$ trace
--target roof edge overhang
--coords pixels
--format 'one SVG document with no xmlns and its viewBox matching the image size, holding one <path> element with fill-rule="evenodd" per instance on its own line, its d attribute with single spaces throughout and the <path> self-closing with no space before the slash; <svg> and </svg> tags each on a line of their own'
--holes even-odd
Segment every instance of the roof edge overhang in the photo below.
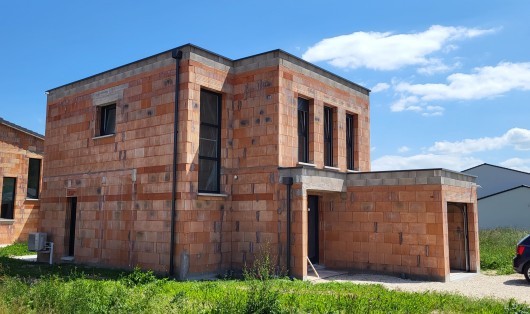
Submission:
<svg viewBox="0 0 530 314">
<path fill-rule="evenodd" d="M 8 121 L 0 117 L 0 124 L 4 125 L 11 128 L 29 135 L 40 139 L 43 140 L 44 140 L 44 135 L 41 134 L 28 129 L 11 122 Z"/>
<path fill-rule="evenodd" d="M 223 63 L 232 67 L 245 60 L 269 54 L 275 54 L 278 58 L 298 64 L 307 69 L 331 79 L 356 90 L 368 96 L 371 90 L 326 70 L 305 60 L 280 49 L 272 50 L 237 59 L 232 59 L 195 45 L 189 43 L 137 60 L 84 78 L 47 90 L 46 93 L 50 93 L 56 90 L 85 81 L 95 78 L 104 74 L 126 68 L 132 65 L 147 61 L 147 60 L 159 57 L 165 54 L 169 54 L 175 50 L 184 50 L 202 55 L 202 56 L 217 62 Z"/>
</svg>

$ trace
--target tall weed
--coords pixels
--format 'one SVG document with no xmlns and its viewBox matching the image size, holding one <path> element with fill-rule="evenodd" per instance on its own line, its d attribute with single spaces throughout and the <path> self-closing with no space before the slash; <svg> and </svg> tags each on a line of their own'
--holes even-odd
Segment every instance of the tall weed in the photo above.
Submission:
<svg viewBox="0 0 530 314">
<path fill-rule="evenodd" d="M 521 230 L 510 228 L 497 228 L 495 229 L 485 229 L 479 231 L 481 269 L 486 270 L 494 270 L 498 274 L 509 274 L 513 273 L 512 260 L 515 254 L 516 245 L 521 238 L 530 233 L 530 231 Z"/>
</svg>

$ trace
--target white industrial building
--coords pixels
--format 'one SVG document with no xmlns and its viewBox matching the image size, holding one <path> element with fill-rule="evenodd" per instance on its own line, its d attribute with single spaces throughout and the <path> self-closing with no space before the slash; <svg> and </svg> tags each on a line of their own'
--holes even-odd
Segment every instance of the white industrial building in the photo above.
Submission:
<svg viewBox="0 0 530 314">
<path fill-rule="evenodd" d="M 480 186 L 477 190 L 478 202 L 479 228 L 483 229 L 487 229 L 499 227 L 512 227 L 522 229 L 530 230 L 530 173 L 489 164 L 485 163 L 463 171 L 461 172 L 472 175 L 477 176 L 476 182 Z"/>
</svg>

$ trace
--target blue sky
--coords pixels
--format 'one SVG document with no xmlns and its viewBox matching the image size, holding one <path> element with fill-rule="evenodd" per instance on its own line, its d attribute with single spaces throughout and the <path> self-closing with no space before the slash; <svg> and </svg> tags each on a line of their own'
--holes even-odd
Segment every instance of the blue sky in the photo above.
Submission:
<svg viewBox="0 0 530 314">
<path fill-rule="evenodd" d="M 234 59 L 278 48 L 303 58 L 348 79 L 371 89 L 371 138 L 373 170 L 439 167 L 462 170 L 484 162 L 530 171 L 530 23 L 528 19 L 530 1 L 279 1 L 82 1 L 20 1 L 0 1 L 0 117 L 41 133 L 45 130 L 46 90 L 188 43 L 196 45 Z"/>
</svg>

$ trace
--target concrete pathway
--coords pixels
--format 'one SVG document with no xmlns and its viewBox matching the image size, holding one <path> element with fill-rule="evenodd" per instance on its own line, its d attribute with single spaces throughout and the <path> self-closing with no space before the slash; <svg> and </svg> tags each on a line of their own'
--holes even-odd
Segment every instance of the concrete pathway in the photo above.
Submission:
<svg viewBox="0 0 530 314">
<path fill-rule="evenodd" d="M 530 285 L 521 274 L 503 275 L 494 275 L 474 274 L 456 275 L 452 281 L 444 283 L 440 282 L 415 281 L 391 276 L 372 274 L 353 274 L 345 272 L 339 272 L 323 269 L 317 270 L 321 278 L 317 278 L 313 273 L 308 274 L 308 280 L 317 283 L 333 281 L 344 282 L 348 281 L 358 284 L 379 284 L 391 290 L 407 291 L 412 292 L 420 292 L 431 291 L 458 294 L 473 298 L 481 298 L 488 297 L 503 300 L 515 299 L 517 302 L 530 304 Z"/>
</svg>

